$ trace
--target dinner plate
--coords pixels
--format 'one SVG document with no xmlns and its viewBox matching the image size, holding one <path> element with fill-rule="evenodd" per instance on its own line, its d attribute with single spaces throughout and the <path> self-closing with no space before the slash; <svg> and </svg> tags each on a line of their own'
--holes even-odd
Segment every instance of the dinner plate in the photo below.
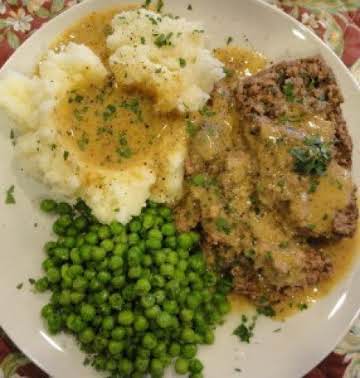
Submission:
<svg viewBox="0 0 360 378">
<path fill-rule="evenodd" d="M 15 185 L 16 205 L 5 205 L 4 200 L 0 200 L 0 234 L 1 246 L 0 279 L 0 324 L 22 351 L 31 359 L 52 376 L 59 378 L 97 377 L 98 373 L 82 364 L 84 357 L 71 337 L 64 335 L 54 337 L 47 334 L 38 312 L 48 299 L 47 295 L 34 295 L 27 279 L 41 275 L 42 245 L 50 236 L 51 219 L 38 211 L 38 199 L 46 193 L 46 188 L 25 177 L 13 162 L 13 152 L 9 133 L 12 123 L 0 112 L 0 155 L 1 193 L 5 192 L 8 187 Z M 205 377 L 291 378 L 300 377 L 313 367 L 334 348 L 359 312 L 360 296 L 360 264 L 357 258 L 348 274 L 333 290 L 330 294 L 302 312 L 281 323 L 262 317 L 258 319 L 252 344 L 246 345 L 231 333 L 240 320 L 241 309 L 235 309 L 227 318 L 225 324 L 217 329 L 215 345 L 200 348 L 200 357 L 205 365 Z M 354 160 L 353 171 L 356 182 L 360 183 L 360 111 L 360 91 L 347 69 L 331 50 L 306 28 L 272 6 L 258 1 L 240 0 L 166 0 L 165 10 L 190 19 L 204 21 L 209 35 L 210 47 L 222 46 L 231 35 L 235 43 L 253 48 L 263 53 L 273 61 L 321 54 L 334 71 L 345 98 L 343 109 L 354 143 Z M 89 0 L 77 5 L 51 21 L 29 38 L 14 54 L 3 68 L 2 73 L 9 69 L 30 73 L 42 55 L 57 36 L 70 25 L 90 12 L 124 3 L 120 0 Z M 20 282 L 25 283 L 21 290 L 16 288 Z M 187 9 L 189 1 L 192 5 L 192 11 Z M 168 378 L 176 375 L 169 370 Z M 280 328 L 281 332 L 273 332 Z"/>
</svg>

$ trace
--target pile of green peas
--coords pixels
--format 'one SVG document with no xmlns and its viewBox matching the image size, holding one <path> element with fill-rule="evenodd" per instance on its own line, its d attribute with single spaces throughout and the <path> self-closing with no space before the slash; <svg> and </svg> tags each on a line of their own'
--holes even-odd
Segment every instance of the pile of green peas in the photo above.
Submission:
<svg viewBox="0 0 360 378">
<path fill-rule="evenodd" d="M 34 283 L 37 292 L 52 291 L 50 302 L 40 310 L 50 333 L 68 332 L 75 336 L 81 348 L 87 355 L 86 361 L 98 370 L 107 372 L 110 377 L 142 377 L 149 375 L 154 378 L 163 377 L 165 368 L 174 362 L 175 371 L 179 374 L 187 374 L 192 378 L 203 378 L 203 364 L 196 357 L 199 344 L 213 344 L 215 326 L 221 323 L 231 307 L 226 297 L 232 285 L 207 269 L 206 262 L 199 248 L 199 234 L 195 232 L 177 233 L 171 209 L 149 201 L 139 216 L 135 217 L 125 226 L 117 222 L 106 225 L 98 222 L 84 202 L 80 200 L 73 206 L 47 199 L 42 201 L 40 206 L 43 211 L 59 215 L 53 225 L 53 230 L 57 237 L 56 241 L 50 241 L 45 244 L 46 258 L 42 265 L 45 275 Z"/>
</svg>

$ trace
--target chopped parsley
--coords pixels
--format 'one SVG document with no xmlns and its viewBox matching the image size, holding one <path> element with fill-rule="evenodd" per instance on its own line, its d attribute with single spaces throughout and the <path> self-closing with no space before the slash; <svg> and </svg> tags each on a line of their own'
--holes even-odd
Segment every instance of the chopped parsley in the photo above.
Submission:
<svg viewBox="0 0 360 378">
<path fill-rule="evenodd" d="M 142 45 L 143 43 L 143 46 L 146 42 L 145 37 L 142 36 L 140 39 Z"/>
<path fill-rule="evenodd" d="M 284 113 L 278 117 L 278 121 L 281 123 L 289 123 L 287 122 L 295 123 L 300 122 L 304 119 L 304 115 L 302 114 L 295 115 L 287 114 Z"/>
<path fill-rule="evenodd" d="M 213 111 L 206 105 L 201 109 L 200 108 L 199 113 L 203 116 L 207 117 L 211 117 L 215 115 L 217 113 Z"/>
<path fill-rule="evenodd" d="M 162 0 L 158 0 L 156 8 L 156 11 L 160 13 L 162 9 L 164 6 L 164 1 Z"/>
<path fill-rule="evenodd" d="M 304 310 L 308 309 L 308 304 L 304 303 L 299 303 L 301 304 L 297 304 L 299 305 L 297 306 L 300 311 L 304 311 Z"/>
<path fill-rule="evenodd" d="M 324 174 L 331 159 L 331 152 L 328 144 L 322 142 L 321 137 L 310 137 L 304 139 L 304 147 L 295 147 L 290 149 L 290 153 L 293 157 L 294 161 L 294 171 L 300 174 L 305 175 L 313 175 L 320 176 Z"/>
<path fill-rule="evenodd" d="M 170 40 L 174 33 L 170 32 L 169 33 L 165 35 L 164 33 L 157 35 L 154 41 L 154 44 L 158 47 L 160 48 L 166 46 L 171 46 L 172 44 Z"/>
<path fill-rule="evenodd" d="M 201 174 L 198 174 L 191 177 L 190 181 L 192 185 L 200 187 L 207 188 L 215 184 L 214 180 L 205 176 Z"/>
<path fill-rule="evenodd" d="M 81 103 L 83 101 L 84 97 L 84 96 L 77 94 L 76 92 L 72 91 L 68 99 L 68 102 L 71 103 L 75 102 L 77 103 Z"/>
<path fill-rule="evenodd" d="M 14 195 L 15 187 L 13 184 L 6 192 L 5 204 L 15 204 L 16 202 Z"/>
<path fill-rule="evenodd" d="M 255 255 L 256 253 L 254 249 L 245 249 L 243 253 L 245 257 L 246 257 L 251 260 L 254 260 L 255 259 Z"/>
<path fill-rule="evenodd" d="M 116 106 L 112 104 L 108 104 L 106 108 L 102 115 L 104 121 L 107 121 L 113 118 L 116 112 Z"/>
<path fill-rule="evenodd" d="M 226 44 L 228 45 L 232 43 L 233 41 L 233 37 L 229 36 L 227 39 Z"/>
<path fill-rule="evenodd" d="M 308 193 L 310 194 L 315 192 L 319 184 L 319 180 L 318 180 L 313 177 L 311 177 L 310 180 L 309 188 L 308 189 Z"/>
<path fill-rule="evenodd" d="M 181 68 L 184 68 L 186 65 L 186 60 L 182 58 L 179 58 L 179 63 Z"/>
<path fill-rule="evenodd" d="M 12 142 L 12 144 L 14 147 L 16 143 L 15 140 L 15 133 L 13 129 L 11 129 L 10 132 L 10 138 Z"/>
<path fill-rule="evenodd" d="M 119 138 L 119 145 L 117 149 L 117 153 L 118 153 L 120 157 L 126 158 L 130 158 L 133 154 L 133 152 L 129 146 L 128 145 L 127 137 L 125 133 L 122 133 Z"/>
<path fill-rule="evenodd" d="M 254 330 L 257 318 L 256 316 L 253 317 L 251 322 L 249 322 L 247 316 L 243 315 L 242 316 L 241 323 L 233 332 L 233 334 L 239 337 L 242 342 L 250 343 L 251 338 L 254 336 L 253 330 Z"/>
<path fill-rule="evenodd" d="M 194 10 L 193 9 L 191 4 L 190 3 L 187 7 L 187 10 L 192 11 L 190 10 Z"/>
<path fill-rule="evenodd" d="M 112 34 L 113 32 L 112 26 L 108 24 L 107 23 L 104 27 L 103 31 L 105 36 L 108 36 Z"/>
<path fill-rule="evenodd" d="M 257 308 L 257 313 L 261 315 L 263 315 L 269 317 L 273 317 L 277 314 L 276 313 L 272 306 L 268 305 L 264 306 L 262 306 Z"/>
<path fill-rule="evenodd" d="M 31 285 L 34 285 L 36 281 L 35 279 L 31 278 L 28 279 L 28 280 Z"/>
<path fill-rule="evenodd" d="M 281 332 L 282 329 L 280 328 L 278 328 L 274 330 L 273 333 L 277 333 Z"/>
<path fill-rule="evenodd" d="M 239 368 L 238 368 L 233 369 L 237 372 L 241 372 L 243 371 Z"/>
<path fill-rule="evenodd" d="M 186 130 L 189 136 L 194 136 L 197 132 L 199 128 L 193 121 L 189 120 L 187 120 Z"/>
<path fill-rule="evenodd" d="M 138 121 L 141 122 L 143 121 L 142 112 L 140 106 L 139 100 L 136 98 L 134 98 L 128 101 L 123 101 L 120 106 L 125 109 L 135 114 L 137 118 Z"/>
<path fill-rule="evenodd" d="M 279 243 L 278 246 L 279 248 L 284 249 L 288 247 L 289 246 L 289 242 L 287 241 L 283 241 Z"/>
<path fill-rule="evenodd" d="M 20 290 L 21 288 L 22 290 L 23 284 L 24 283 L 19 283 L 16 287 L 16 289 Z"/>
<path fill-rule="evenodd" d="M 64 151 L 63 155 L 63 159 L 66 161 L 67 160 L 69 156 L 69 152 L 68 151 Z"/>
<path fill-rule="evenodd" d="M 216 226 L 217 230 L 226 234 L 230 234 L 231 230 L 231 226 L 229 223 L 226 219 L 222 217 L 218 217 L 215 221 Z"/>
<path fill-rule="evenodd" d="M 145 0 L 145 1 L 142 7 L 147 8 L 149 7 L 152 1 L 153 0 Z"/>
<path fill-rule="evenodd" d="M 282 87 L 282 92 L 283 92 L 285 96 L 287 101 L 290 102 L 294 102 L 295 100 L 294 89 L 294 85 L 292 82 L 288 81 Z"/>
</svg>

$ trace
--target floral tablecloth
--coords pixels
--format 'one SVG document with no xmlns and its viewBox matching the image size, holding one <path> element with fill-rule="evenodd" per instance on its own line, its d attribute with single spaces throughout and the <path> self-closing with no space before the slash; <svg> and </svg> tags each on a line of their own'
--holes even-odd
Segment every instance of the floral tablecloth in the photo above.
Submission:
<svg viewBox="0 0 360 378">
<path fill-rule="evenodd" d="M 341 58 L 360 83 L 360 0 L 268 0 L 306 25 L 324 40 Z M 0 68 L 14 50 L 30 35 L 44 23 L 66 9 L 76 4 L 79 0 L 0 0 Z M 306 378 L 360 378 L 360 320 L 359 318 L 350 331 L 336 349 L 316 367 L 306 375 Z M 26 377 L 31 378 L 47 378 L 46 374 L 20 353 L 0 327 L 0 378 Z"/>
</svg>

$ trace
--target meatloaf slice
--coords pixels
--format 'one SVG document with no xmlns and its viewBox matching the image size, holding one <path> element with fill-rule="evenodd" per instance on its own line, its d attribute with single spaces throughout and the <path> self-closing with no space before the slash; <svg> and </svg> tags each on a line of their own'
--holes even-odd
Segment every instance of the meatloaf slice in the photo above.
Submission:
<svg viewBox="0 0 360 378">
<path fill-rule="evenodd" d="M 253 76 L 240 80 L 236 92 L 237 104 L 242 120 L 241 132 L 258 165 L 259 175 L 258 196 L 261 202 L 270 209 L 276 209 L 285 222 L 291 224 L 298 234 L 316 238 L 330 238 L 354 235 L 357 223 L 358 211 L 356 200 L 356 190 L 351 180 L 352 152 L 352 142 L 341 111 L 342 95 L 331 70 L 319 56 L 279 63 Z M 317 171 L 296 173 L 295 164 L 295 156 L 301 159 L 311 143 L 315 146 L 312 151 L 321 151 L 322 164 Z"/>
</svg>

